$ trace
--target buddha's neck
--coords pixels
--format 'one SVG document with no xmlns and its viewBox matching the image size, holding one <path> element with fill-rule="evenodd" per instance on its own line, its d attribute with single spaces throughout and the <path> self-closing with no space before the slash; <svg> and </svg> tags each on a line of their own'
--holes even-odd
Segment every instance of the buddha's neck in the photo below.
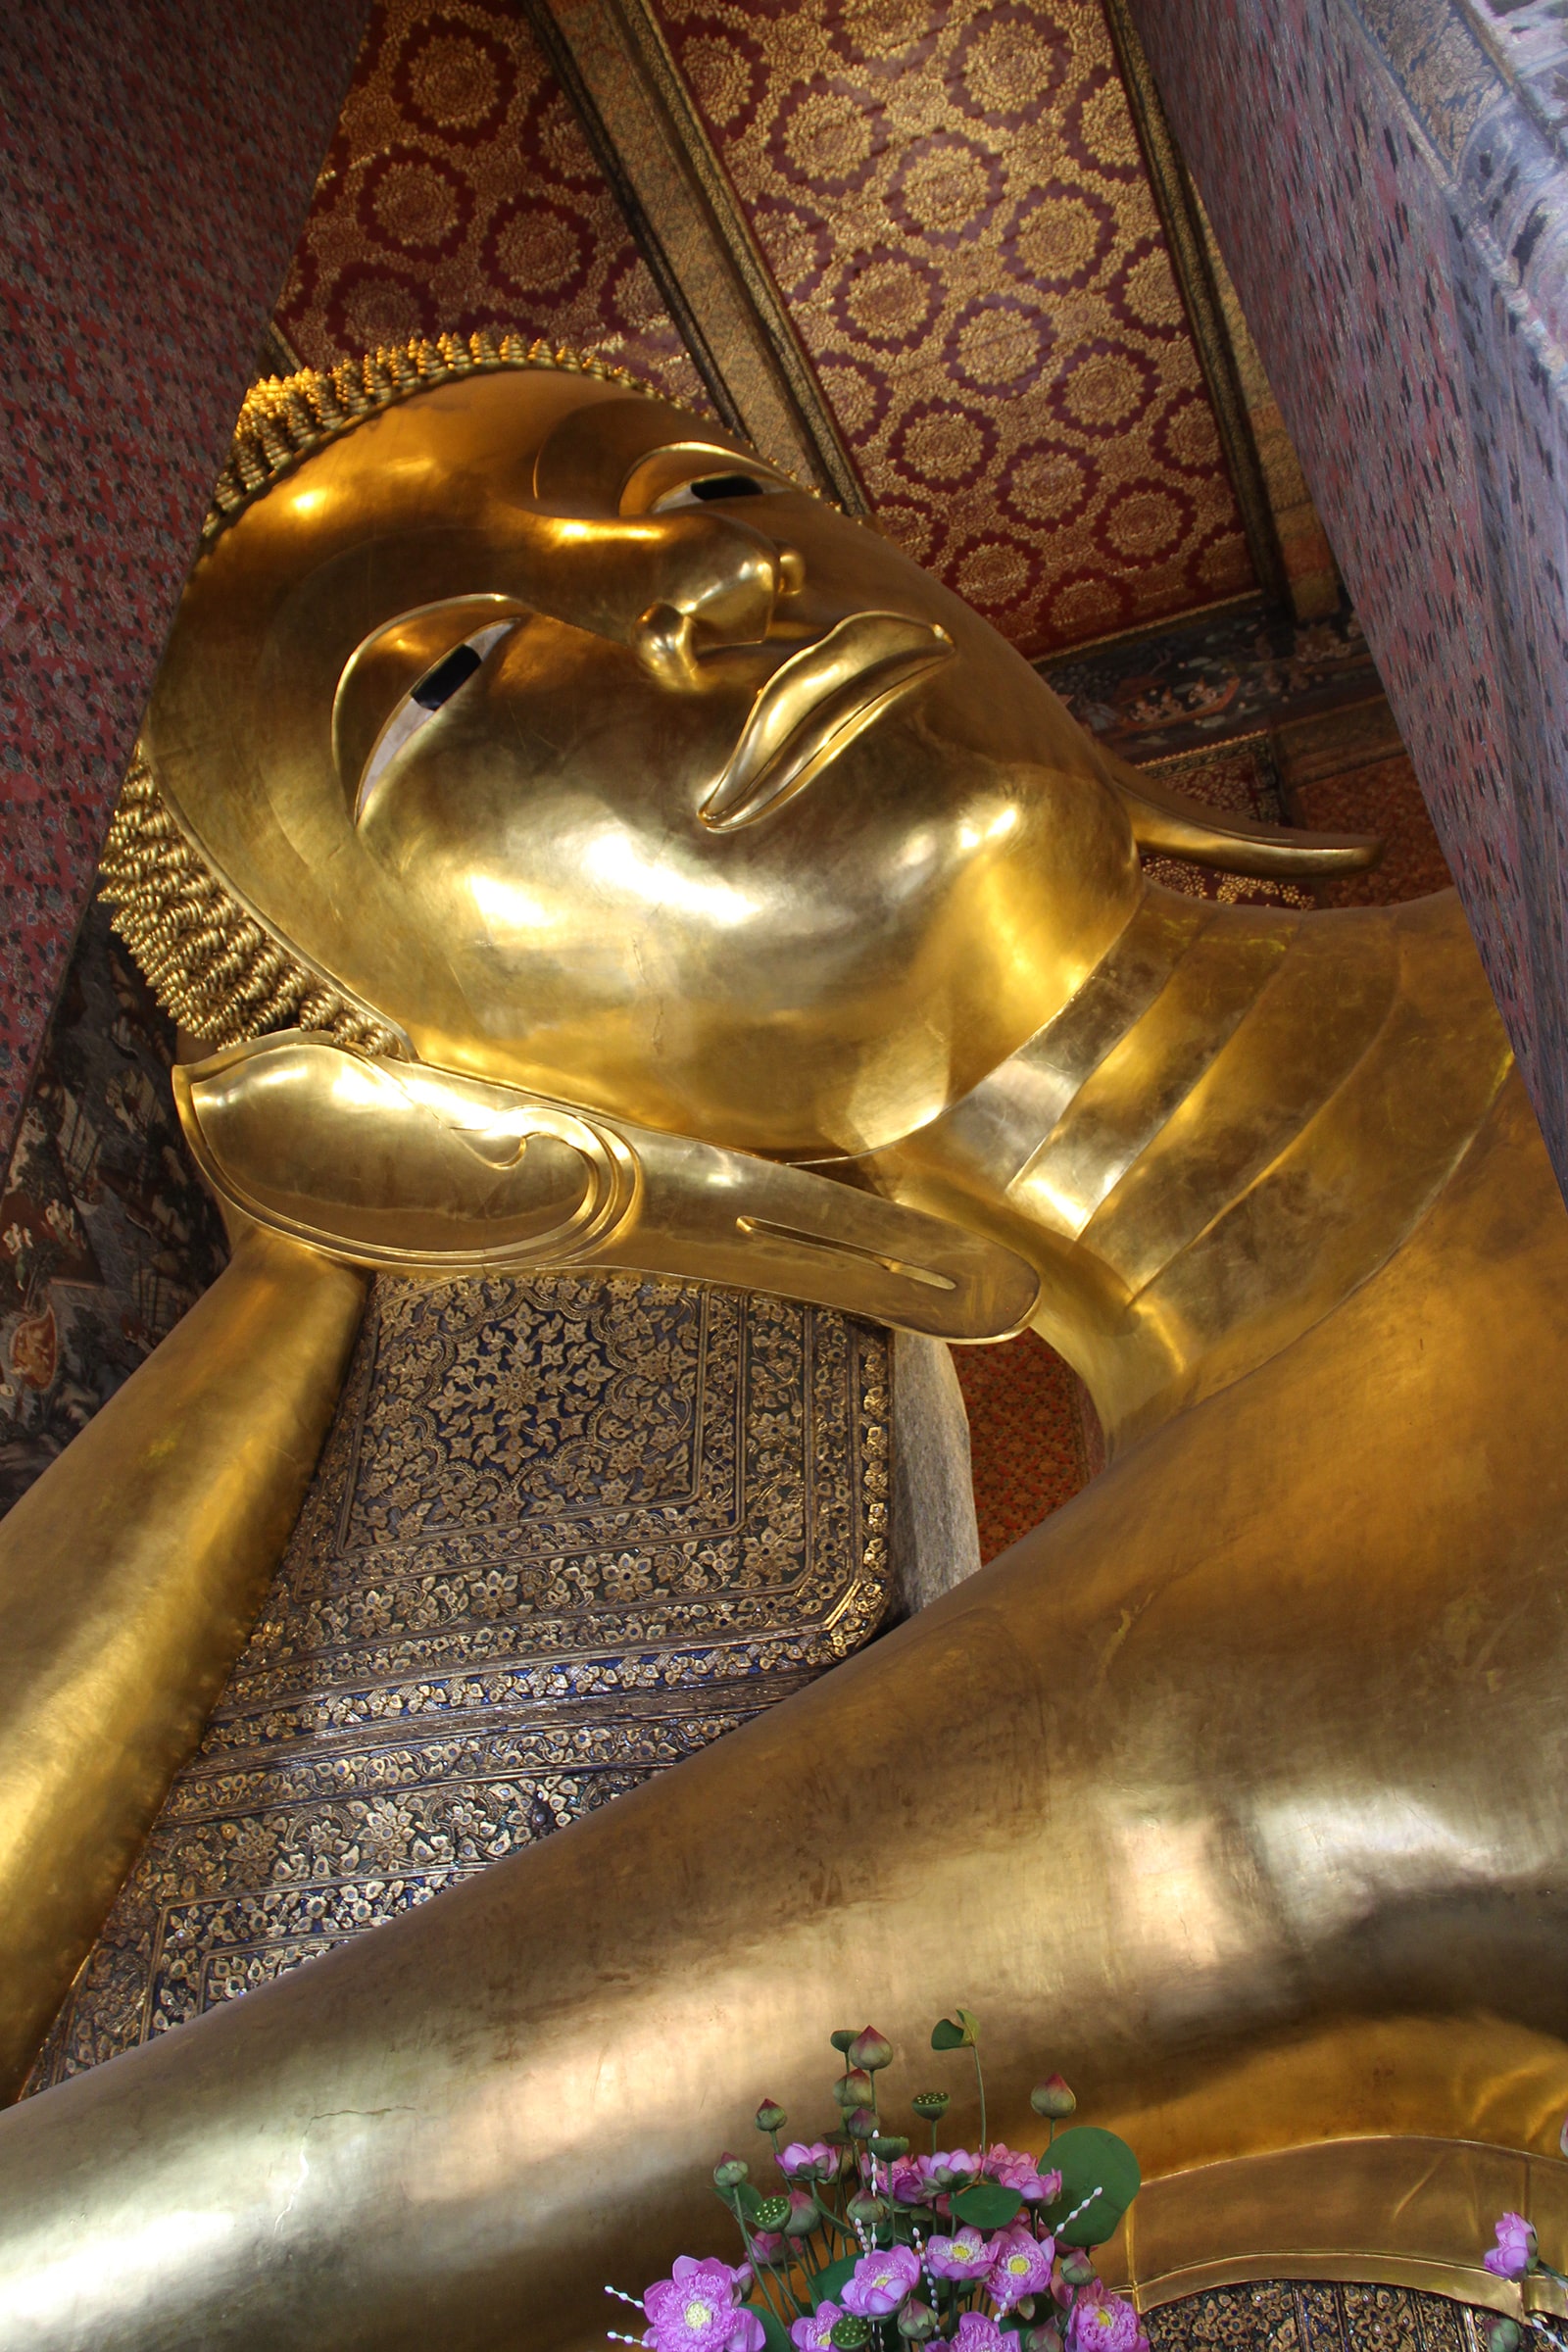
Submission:
<svg viewBox="0 0 1568 2352">
<path fill-rule="evenodd" d="M 1085 1377 L 1112 1445 L 1126 1442 L 1251 1369 L 1331 1309 L 1392 1253 L 1437 1195 L 1483 1119 L 1508 1066 L 1504 1037 L 1452 894 L 1397 908 L 1331 913 L 1229 907 L 1151 889 L 1125 931 L 1061 1013 L 935 1125 L 859 1164 L 864 1179 L 893 1198 L 981 1226 L 1033 1259 L 1047 1278 L 1036 1327 Z"/>
</svg>

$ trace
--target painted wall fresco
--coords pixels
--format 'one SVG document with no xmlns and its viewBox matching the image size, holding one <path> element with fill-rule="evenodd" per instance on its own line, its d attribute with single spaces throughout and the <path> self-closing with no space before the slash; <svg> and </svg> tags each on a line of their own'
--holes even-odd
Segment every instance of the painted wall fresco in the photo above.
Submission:
<svg viewBox="0 0 1568 2352">
<path fill-rule="evenodd" d="M 169 1089 L 172 1029 L 96 903 L 89 909 L 6 1171 L 0 1204 L 0 1512 L 8 1508 L 166 1334 L 227 1260 L 220 1220 L 185 1153 Z"/>
<path fill-rule="evenodd" d="M 514 0 L 379 0 L 278 313 L 278 324 L 302 359 L 316 366 L 417 334 L 491 328 L 591 347 L 697 406 L 708 407 L 697 376 L 566 101 Z"/>
<path fill-rule="evenodd" d="M 1181 9 L 1134 0 L 1134 12 L 1385 680 L 1561 1174 L 1568 1166 L 1568 783 L 1561 759 L 1568 713 L 1568 191 L 1562 136 L 1568 114 L 1568 40 L 1554 12 L 1471 0 L 1430 0 L 1418 9 L 1363 0 L 1195 0 Z"/>
<path fill-rule="evenodd" d="M 0 857 L 0 1158 L 7 1154 L 155 666 L 265 324 L 277 295 L 357 51 L 364 0 L 308 12 L 262 0 L 197 9 L 175 0 L 63 0 L 7 12 L 7 104 L 0 112 L 0 408 L 8 459 L 0 483 L 0 778 L 8 814 Z"/>
<path fill-rule="evenodd" d="M 1199 364 L 1165 248 L 1102 13 L 1095 0 L 661 0 L 660 18 L 857 459 L 879 520 L 1029 655 L 1201 606 L 1250 587 L 1252 576 Z"/>
</svg>

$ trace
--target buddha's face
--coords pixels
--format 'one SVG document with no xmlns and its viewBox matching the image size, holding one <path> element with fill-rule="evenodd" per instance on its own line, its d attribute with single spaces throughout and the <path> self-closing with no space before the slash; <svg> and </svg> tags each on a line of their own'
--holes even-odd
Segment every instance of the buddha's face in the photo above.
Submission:
<svg viewBox="0 0 1568 2352">
<path fill-rule="evenodd" d="M 1122 926 L 1139 890 L 1131 829 L 1094 750 L 1029 667 L 993 631 L 872 530 L 783 481 L 733 443 L 674 409 L 567 372 L 505 371 L 419 393 L 319 451 L 241 516 L 193 574 L 148 721 L 146 747 L 165 793 L 229 885 L 305 955 L 405 1030 L 423 1058 L 743 1148 L 806 1156 L 870 1149 L 916 1129 L 970 1087 L 1060 1007 Z"/>
</svg>

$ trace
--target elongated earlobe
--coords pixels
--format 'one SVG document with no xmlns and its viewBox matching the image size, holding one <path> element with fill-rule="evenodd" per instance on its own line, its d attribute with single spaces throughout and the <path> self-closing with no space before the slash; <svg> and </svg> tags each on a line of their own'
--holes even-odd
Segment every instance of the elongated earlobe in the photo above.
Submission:
<svg viewBox="0 0 1568 2352">
<path fill-rule="evenodd" d="M 1370 868 L 1381 860 L 1384 845 L 1377 835 L 1316 833 L 1307 829 L 1278 826 L 1211 807 L 1180 793 L 1153 776 L 1110 756 L 1105 756 L 1110 777 L 1127 808 L 1140 852 L 1182 858 L 1208 867 L 1250 876 L 1285 878 L 1334 874 Z"/>
</svg>

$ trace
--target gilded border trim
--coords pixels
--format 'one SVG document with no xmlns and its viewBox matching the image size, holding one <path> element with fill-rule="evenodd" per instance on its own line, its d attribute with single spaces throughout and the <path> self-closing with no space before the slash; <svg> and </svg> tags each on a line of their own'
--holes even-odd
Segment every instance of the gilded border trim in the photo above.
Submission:
<svg viewBox="0 0 1568 2352">
<path fill-rule="evenodd" d="M 1552 2245 L 1568 2237 L 1568 2164 L 1520 2150 L 1475 2141 L 1410 2134 L 1375 2134 L 1294 2146 L 1198 2166 L 1148 2180 L 1106 2252 L 1105 2271 L 1146 2311 L 1222 2285 L 1278 2279 L 1382 2284 L 1440 2294 L 1519 2319 L 1527 2307 L 1564 2316 L 1568 2303 L 1554 2281 L 1534 2278 L 1524 2283 L 1495 2278 L 1482 2267 L 1494 2217 L 1506 2208 L 1524 2212 Z"/>
<path fill-rule="evenodd" d="M 867 516 L 871 509 L 858 470 L 774 279 L 657 21 L 644 0 L 522 0 L 531 25 L 581 120 L 585 132 L 722 421 L 768 455 L 803 465 L 849 514 Z"/>
<path fill-rule="evenodd" d="M 1196 191 L 1170 126 L 1127 0 L 1102 0 L 1155 204 L 1164 231 L 1241 513 L 1245 537 L 1261 591 L 1272 604 L 1289 605 L 1288 577 L 1267 483 L 1250 424 L 1234 353 L 1198 211 Z"/>
</svg>

